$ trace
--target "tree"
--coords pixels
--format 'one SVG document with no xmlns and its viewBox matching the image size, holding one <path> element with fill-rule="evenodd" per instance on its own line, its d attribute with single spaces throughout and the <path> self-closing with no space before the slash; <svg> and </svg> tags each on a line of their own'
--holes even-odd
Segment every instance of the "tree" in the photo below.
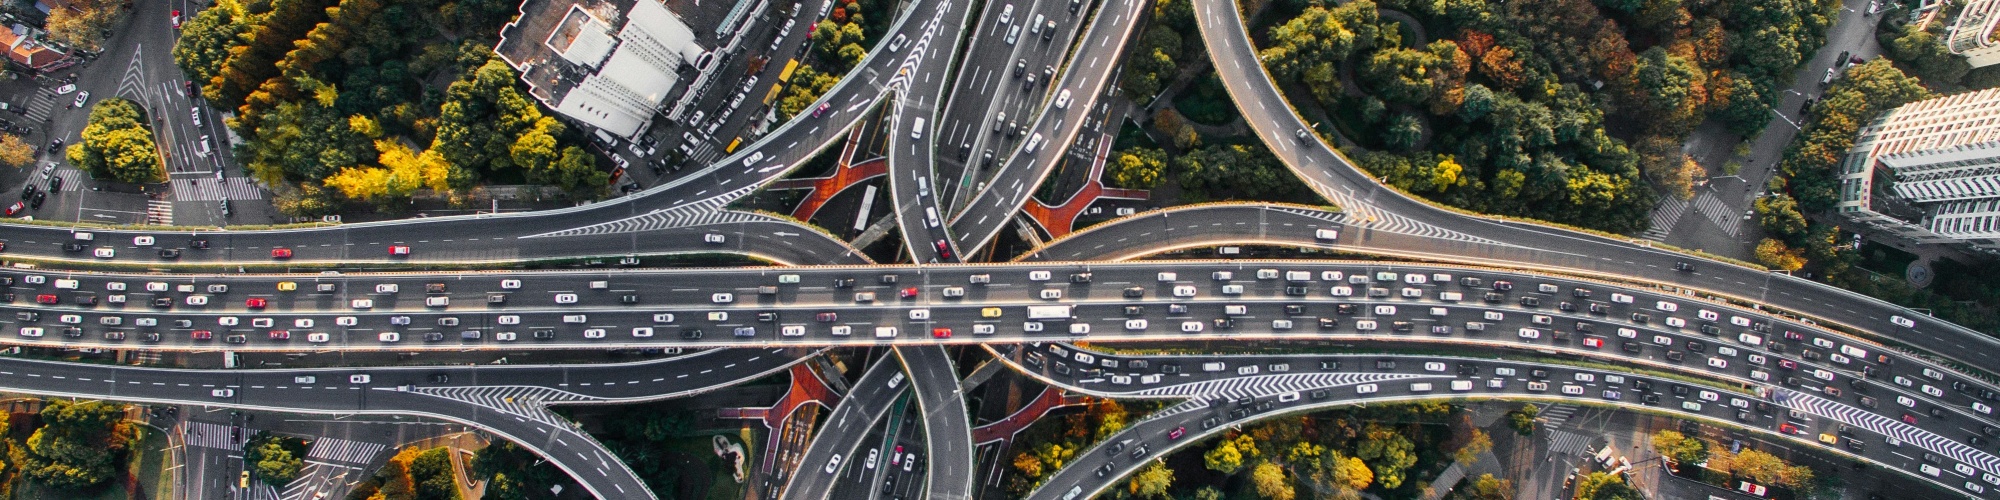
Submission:
<svg viewBox="0 0 2000 500">
<path fill-rule="evenodd" d="M 1468 496 L 1473 500 L 1512 500 L 1514 489 L 1511 480 L 1495 478 L 1492 474 L 1487 473 L 1474 480 L 1471 486 L 1467 491 Z"/>
<path fill-rule="evenodd" d="M 1519 409 L 1507 413 L 1509 426 L 1522 436 L 1530 436 L 1535 428 L 1539 407 L 1531 404 L 1527 404 Z"/>
<path fill-rule="evenodd" d="M 1118 153 L 1108 175 L 1108 183 L 1116 187 L 1136 189 L 1152 189 L 1158 187 L 1164 179 L 1166 167 L 1166 154 L 1162 149 L 1135 147 Z"/>
<path fill-rule="evenodd" d="M 1491 89 L 1481 84 L 1473 83 L 1465 88 L 1463 102 L 1457 111 L 1459 117 L 1468 122 L 1477 121 L 1495 108 L 1495 94 Z"/>
<path fill-rule="evenodd" d="M 123 422 L 124 408 L 118 405 L 97 401 L 73 402 L 69 400 L 48 400 L 39 413 L 42 424 L 27 440 L 25 453 L 19 457 L 19 466 L 26 477 L 61 490 L 76 490 L 101 484 L 111 479 L 118 472 L 130 430 Z"/>
<path fill-rule="evenodd" d="M 1511 90 L 1519 87 L 1525 83 L 1527 76 L 1521 60 L 1516 57 L 1513 49 L 1503 46 L 1497 46 L 1487 51 L 1479 58 L 1478 68 L 1482 74 L 1502 89 Z"/>
<path fill-rule="evenodd" d="M 153 139 L 142 112 L 134 102 L 121 98 L 107 98 L 94 105 L 87 123 L 81 134 L 81 140 L 67 148 L 66 156 L 69 161 L 97 178 L 129 183 L 141 183 L 154 182 L 164 177 L 162 165 Z"/>
<path fill-rule="evenodd" d="M 284 191 L 273 199 L 274 206 L 279 212 L 291 217 L 316 218 L 335 214 L 339 208 L 329 191 L 318 183 L 300 183 L 292 189 Z"/>
<path fill-rule="evenodd" d="M 1357 49 L 1374 45 L 1377 20 L 1374 2 L 1356 1 L 1331 9 L 1318 6 L 1309 7 L 1295 17 L 1269 30 L 1270 46 L 1259 52 L 1259 56 L 1275 77 L 1305 85 L 1321 102 L 1330 102 L 1340 95 L 1341 86 L 1334 67 Z"/>
<path fill-rule="evenodd" d="M 1577 479 L 1574 498 L 1578 500 L 1642 500 L 1643 498 L 1637 490 L 1624 482 L 1624 476 L 1602 472 L 1593 472 Z"/>
<path fill-rule="evenodd" d="M 1251 480 L 1256 490 L 1261 497 L 1274 500 L 1293 500 L 1296 496 L 1296 492 L 1283 467 L 1269 461 L 1263 461 L 1254 467 L 1251 476 Z"/>
<path fill-rule="evenodd" d="M 459 500 L 461 497 L 456 486 L 456 475 L 451 460 L 451 448 L 441 446 L 424 451 L 416 456 L 409 465 L 410 476 L 415 486 L 415 500 Z"/>
<path fill-rule="evenodd" d="M 1491 451 L 1493 444 L 1489 435 L 1482 430 L 1475 428 L 1464 445 L 1459 448 L 1454 454 L 1454 460 L 1461 464 L 1468 467 L 1477 462 L 1479 455 Z"/>
<path fill-rule="evenodd" d="M 1254 440 L 1247 435 L 1238 435 L 1233 438 L 1226 438 L 1219 440 L 1216 446 L 1204 455 L 1204 463 L 1207 468 L 1224 474 L 1232 474 L 1241 469 L 1246 458 L 1254 458 L 1258 453 Z"/>
<path fill-rule="evenodd" d="M 20 136 L 11 134 L 0 134 L 0 165 L 18 168 L 34 164 L 36 147 L 30 144 Z"/>
<path fill-rule="evenodd" d="M 1406 437 L 1392 428 L 1373 423 L 1369 423 L 1356 449 L 1356 456 L 1371 466 L 1376 482 L 1386 489 L 1397 489 L 1403 483 L 1405 471 L 1416 462 L 1415 445 Z"/>
<path fill-rule="evenodd" d="M 1415 148 L 1421 139 L 1423 131 L 1423 124 L 1421 118 L 1411 113 L 1397 113 L 1382 130 L 1382 141 L 1391 148 L 1402 150 L 1410 150 Z"/>
<path fill-rule="evenodd" d="M 52 8 L 46 20 L 45 26 L 51 39 L 88 51 L 98 51 L 105 35 L 123 13 L 125 3 L 118 0 L 73 0 Z"/>
<path fill-rule="evenodd" d="M 1160 461 L 1155 461 L 1135 473 L 1128 484 L 1128 492 L 1135 497 L 1142 498 L 1171 498 L 1167 494 L 1172 485 L 1174 478 L 1174 471 Z"/>
<path fill-rule="evenodd" d="M 1036 456 L 1026 452 L 1017 453 L 1017 455 L 1011 463 L 1017 472 L 1024 476 L 1039 479 L 1042 475 L 1043 471 L 1041 461 Z"/>
<path fill-rule="evenodd" d="M 1434 82 L 1431 74 L 1443 70 L 1444 61 L 1435 53 L 1423 50 L 1398 48 L 1387 48 L 1376 52 L 1367 59 L 1358 72 L 1358 76 L 1374 90 L 1376 95 L 1391 103 L 1412 106 L 1421 105 L 1432 96 Z"/>
<path fill-rule="evenodd" d="M 503 440 L 476 451 L 472 459 L 468 473 L 473 477 L 487 481 L 485 492 L 486 496 L 495 500 L 525 500 L 529 498 L 544 498 L 552 486 L 569 483 L 568 476 L 559 469 L 510 441 Z"/>
<path fill-rule="evenodd" d="M 776 110 L 782 119 L 788 119 L 804 111 L 840 81 L 838 76 L 826 74 L 809 65 L 805 65 L 796 70 L 792 83 L 777 103 Z"/>
<path fill-rule="evenodd" d="M 1640 54 L 1634 70 L 1637 86 L 1632 100 L 1638 104 L 1644 115 L 1656 120 L 1651 125 L 1652 129 L 1677 135 L 1692 127 L 1707 98 L 1707 75 L 1696 63 L 1680 56 L 1671 54 L 1662 47 L 1656 46 Z"/>
<path fill-rule="evenodd" d="M 1667 135 L 1648 135 L 1641 138 L 1634 147 L 1640 158 L 1640 167 L 1647 177 L 1656 187 L 1681 200 L 1687 200 L 1693 198 L 1693 182 L 1696 177 L 1705 175 L 1705 171 L 1691 158 L 1681 151 L 1681 142 L 1674 137 Z"/>
<path fill-rule="evenodd" d="M 373 480 L 380 486 L 377 495 L 368 500 L 407 500 L 416 498 L 416 486 L 409 467 L 422 451 L 413 446 L 404 448 L 395 455 L 382 467 L 377 470 Z"/>
<path fill-rule="evenodd" d="M 173 49 L 172 54 L 176 63 L 191 82 L 199 86 L 205 84 L 220 73 L 233 48 L 242 46 L 246 42 L 241 37 L 249 32 L 249 27 L 236 13 L 236 8 L 221 7 L 202 9 L 191 16 L 183 25 Z"/>
<path fill-rule="evenodd" d="M 1707 459 L 1708 453 L 1707 445 L 1701 439 L 1689 437 L 1670 429 L 1664 429 L 1653 433 L 1652 438 L 1652 445 L 1655 451 L 1666 457 L 1674 463 L 1683 464 L 1693 464 L 1700 463 Z"/>
<path fill-rule="evenodd" d="M 1776 237 L 1788 241 L 1797 242 L 1805 234 L 1807 223 L 1805 216 L 1799 212 L 1797 202 L 1787 194 L 1780 193 L 1757 199 L 1753 204 L 1760 226 Z"/>
<path fill-rule="evenodd" d="M 259 458 L 253 462 L 256 476 L 263 482 L 274 487 L 282 488 L 298 477 L 303 466 L 303 457 L 295 456 L 280 443 L 273 441 L 267 441 L 257 448 Z"/>
</svg>

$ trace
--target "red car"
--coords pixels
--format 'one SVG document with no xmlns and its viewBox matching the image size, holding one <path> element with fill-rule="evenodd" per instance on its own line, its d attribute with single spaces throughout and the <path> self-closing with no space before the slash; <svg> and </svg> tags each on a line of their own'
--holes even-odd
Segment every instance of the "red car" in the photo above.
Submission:
<svg viewBox="0 0 2000 500">
<path fill-rule="evenodd" d="M 412 250 L 410 246 L 400 245 L 394 245 L 389 247 L 389 254 L 392 256 L 409 256 Z"/>
<path fill-rule="evenodd" d="M 41 294 L 36 297 L 37 304 L 59 304 L 59 296 L 52 294 Z"/>
<path fill-rule="evenodd" d="M 1591 348 L 1602 348 L 1603 344 L 1603 339 L 1595 337 L 1586 337 L 1584 341 L 1584 345 Z"/>
<path fill-rule="evenodd" d="M 25 209 L 25 204 L 21 202 L 17 202 L 5 208 L 5 216 L 11 216 L 16 215 Z"/>
<path fill-rule="evenodd" d="M 290 337 L 290 332 L 287 330 L 270 330 L 268 333 L 270 340 L 288 340 Z"/>
<path fill-rule="evenodd" d="M 918 294 L 918 288 L 914 287 L 903 288 L 899 293 L 899 297 L 903 299 L 910 299 L 915 298 Z"/>
<path fill-rule="evenodd" d="M 288 248 L 273 248 L 270 255 L 275 259 L 290 259 L 293 255 L 292 250 Z"/>
<path fill-rule="evenodd" d="M 816 320 L 819 322 L 836 322 L 838 317 L 836 312 L 822 312 L 816 314 Z"/>
<path fill-rule="evenodd" d="M 812 116 L 816 118 L 821 116 L 830 109 L 830 103 L 823 103 L 813 111 Z"/>
<path fill-rule="evenodd" d="M 255 309 L 263 309 L 268 305 L 266 299 L 262 298 L 250 298 L 245 301 L 246 308 Z"/>
<path fill-rule="evenodd" d="M 952 333 L 951 329 L 939 327 L 941 328 L 934 328 L 932 332 L 934 338 L 943 339 L 947 339 L 951 337 Z"/>
<path fill-rule="evenodd" d="M 211 340 L 213 335 L 212 331 L 204 330 L 194 330 L 191 334 L 191 338 L 195 340 Z"/>
<path fill-rule="evenodd" d="M 1781 423 L 1779 427 L 1779 432 L 1786 434 L 1800 434 L 1800 430 L 1794 425 L 1790 423 Z"/>
<path fill-rule="evenodd" d="M 1181 427 L 1178 427 L 1168 433 L 1169 440 L 1176 440 L 1184 436 L 1186 431 L 1185 426 Z"/>
<path fill-rule="evenodd" d="M 1918 419 L 1914 416 L 1908 413 L 1903 413 L 1901 416 L 1901 420 L 1906 423 L 1914 425 L 1918 423 Z"/>
<path fill-rule="evenodd" d="M 949 246 L 946 240 L 942 239 L 934 241 L 934 246 L 938 253 L 940 259 L 949 259 L 953 257 Z"/>
</svg>

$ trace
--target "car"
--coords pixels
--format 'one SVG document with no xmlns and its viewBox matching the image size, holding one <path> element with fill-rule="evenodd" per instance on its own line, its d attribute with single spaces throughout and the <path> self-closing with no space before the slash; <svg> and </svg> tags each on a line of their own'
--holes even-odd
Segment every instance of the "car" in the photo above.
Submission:
<svg viewBox="0 0 2000 500">
<path fill-rule="evenodd" d="M 412 250 L 410 246 L 404 245 L 393 245 L 388 248 L 389 255 L 394 256 L 407 256 L 411 255 Z"/>
<path fill-rule="evenodd" d="M 274 259 L 290 259 L 293 255 L 293 250 L 289 248 L 284 248 L 273 248 L 271 251 L 271 257 Z"/>
<path fill-rule="evenodd" d="M 111 248 L 97 248 L 93 250 L 93 255 L 97 258 L 109 259 L 115 257 L 115 250 Z"/>
<path fill-rule="evenodd" d="M 267 299 L 256 297 L 246 299 L 245 304 L 246 307 L 252 309 L 262 309 L 267 307 L 268 303 Z"/>
<path fill-rule="evenodd" d="M 77 97 L 73 102 L 73 107 L 78 108 L 82 108 L 88 101 L 91 92 L 87 91 L 78 91 Z"/>
<path fill-rule="evenodd" d="M 564 293 L 560 294 L 555 294 L 554 299 L 555 303 L 560 304 L 570 304 L 577 303 L 579 299 L 578 294 L 568 293 Z"/>
<path fill-rule="evenodd" d="M 705 242 L 711 244 L 722 244 L 726 242 L 726 239 L 724 235 L 716 233 L 708 233 L 703 236 Z"/>
<path fill-rule="evenodd" d="M 711 297 L 711 302 L 719 304 L 730 303 L 734 302 L 732 293 L 714 293 Z"/>
<path fill-rule="evenodd" d="M 1890 319 L 1892 323 L 1898 326 L 1906 328 L 1914 328 L 1916 323 L 1912 320 L 1899 315 L 1892 315 Z"/>
<path fill-rule="evenodd" d="M 1183 425 L 1182 427 L 1178 427 L 1168 432 L 1168 440 L 1177 440 L 1185 435 L 1186 429 Z"/>
</svg>

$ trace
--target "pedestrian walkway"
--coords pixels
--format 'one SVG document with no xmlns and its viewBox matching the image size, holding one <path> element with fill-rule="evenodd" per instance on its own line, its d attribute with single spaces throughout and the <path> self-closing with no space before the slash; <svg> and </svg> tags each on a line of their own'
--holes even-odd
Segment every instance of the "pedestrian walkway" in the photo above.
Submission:
<svg viewBox="0 0 2000 500">
<path fill-rule="evenodd" d="M 173 225 L 173 204 L 169 201 L 157 199 L 148 199 L 147 224 L 164 225 Z"/>
<path fill-rule="evenodd" d="M 1054 238 L 1060 238 L 1069 234 L 1074 230 L 1076 220 L 1091 205 L 1101 198 L 1148 200 L 1151 194 L 1145 190 L 1109 188 L 1104 185 L 1101 179 L 1112 141 L 1099 141 L 1085 185 L 1061 204 L 1052 206 L 1037 200 L 1027 204 L 1022 210 Z"/>
<path fill-rule="evenodd" d="M 1719 227 L 1727 234 L 1732 237 L 1736 237 L 1739 233 L 1742 220 L 1731 208 L 1716 195 L 1714 191 L 1710 190 L 1702 193 L 1694 202 L 1696 210 Z"/>
<path fill-rule="evenodd" d="M 1073 395 L 1049 386 L 1025 406 L 1002 420 L 972 429 L 972 439 L 975 444 L 982 445 L 994 442 L 1010 441 L 1013 436 L 1056 408 L 1083 404 L 1088 399 L 1081 395 Z"/>
<path fill-rule="evenodd" d="M 1687 201 L 1672 197 L 1668 197 L 1661 200 L 1652 210 L 1650 216 L 1650 228 L 1643 233 L 1643 238 L 1651 240 L 1664 242 L 1676 223 L 1682 216 L 1689 205 Z"/>
<path fill-rule="evenodd" d="M 177 178 L 170 181 L 175 201 L 253 200 L 264 199 L 263 189 L 246 178 L 234 177 L 219 181 L 211 177 L 204 176 L 197 178 Z"/>
<path fill-rule="evenodd" d="M 1551 454 L 1561 453 L 1576 457 L 1589 456 L 1593 454 L 1591 443 L 1593 438 L 1579 434 L 1557 430 L 1547 430 L 1546 435 L 1549 440 L 1549 450 Z"/>
<path fill-rule="evenodd" d="M 43 87 L 28 98 L 23 115 L 28 118 L 28 123 L 43 122 L 49 120 L 53 113 L 58 100 L 53 88 Z"/>
<path fill-rule="evenodd" d="M 225 450 L 240 450 L 241 446 L 231 439 L 231 426 L 205 422 L 190 421 L 183 424 L 184 440 L 188 446 Z M 246 433 L 251 431 L 245 429 Z"/>
<path fill-rule="evenodd" d="M 80 170 L 68 168 L 58 168 L 53 174 L 62 181 L 59 191 L 68 191 L 73 192 L 81 190 L 84 177 Z"/>
<path fill-rule="evenodd" d="M 312 460 L 364 465 L 370 463 L 376 455 L 386 449 L 386 445 L 375 443 L 322 437 L 315 440 L 306 456 L 307 460 Z"/>
<path fill-rule="evenodd" d="M 1543 409 L 1538 415 L 1540 419 L 1544 422 L 1545 427 L 1552 430 L 1560 428 L 1561 425 L 1579 409 L 1577 406 L 1566 404 L 1553 404 Z"/>
</svg>

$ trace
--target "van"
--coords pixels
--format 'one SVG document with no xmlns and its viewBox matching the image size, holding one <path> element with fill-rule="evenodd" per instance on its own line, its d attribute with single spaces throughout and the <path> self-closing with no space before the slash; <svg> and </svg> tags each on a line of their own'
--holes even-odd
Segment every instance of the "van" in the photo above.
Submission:
<svg viewBox="0 0 2000 500">
<path fill-rule="evenodd" d="M 1031 135 L 1024 148 L 1024 152 L 1029 153 L 1033 153 L 1037 151 L 1043 140 L 1042 134 L 1036 133 Z"/>
<path fill-rule="evenodd" d="M 926 207 L 925 211 L 926 213 L 926 221 L 929 227 L 936 228 L 940 226 L 940 220 L 935 207 Z"/>
<path fill-rule="evenodd" d="M 1411 392 L 1429 392 L 1435 389 L 1433 383 L 1412 383 L 1410 388 Z"/>
<path fill-rule="evenodd" d="M 1438 299 L 1442 301 L 1455 302 L 1462 300 L 1463 296 L 1461 292 L 1439 292 Z"/>
<path fill-rule="evenodd" d="M 1222 362 L 1206 362 L 1202 364 L 1202 370 L 1206 372 L 1220 372 L 1226 369 L 1226 364 Z"/>
<path fill-rule="evenodd" d="M 877 327 L 875 330 L 875 338 L 895 338 L 897 335 L 897 329 L 894 327 Z"/>
<path fill-rule="evenodd" d="M 1473 387 L 1473 382 L 1469 380 L 1455 380 L 1450 383 L 1450 390 L 1459 392 L 1470 391 Z"/>
<path fill-rule="evenodd" d="M 921 117 L 916 117 L 913 121 L 914 124 L 912 129 L 911 136 L 912 139 L 921 139 L 922 134 L 926 123 L 925 119 Z"/>
<path fill-rule="evenodd" d="M 589 288 L 595 290 L 603 290 L 608 289 L 608 281 L 590 281 L 589 284 Z"/>
</svg>

